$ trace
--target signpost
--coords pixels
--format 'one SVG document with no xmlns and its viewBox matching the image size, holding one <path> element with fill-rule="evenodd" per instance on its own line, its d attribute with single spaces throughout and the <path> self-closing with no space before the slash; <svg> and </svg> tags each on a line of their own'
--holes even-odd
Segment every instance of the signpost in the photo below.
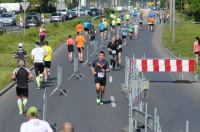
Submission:
<svg viewBox="0 0 200 132">
<path fill-rule="evenodd" d="M 24 36 L 25 34 L 25 17 L 26 11 L 30 3 L 28 2 L 26 1 L 28 0 L 23 0 L 23 2 L 21 2 L 21 5 L 24 12 L 24 20 L 23 24 L 24 30 Z"/>
</svg>

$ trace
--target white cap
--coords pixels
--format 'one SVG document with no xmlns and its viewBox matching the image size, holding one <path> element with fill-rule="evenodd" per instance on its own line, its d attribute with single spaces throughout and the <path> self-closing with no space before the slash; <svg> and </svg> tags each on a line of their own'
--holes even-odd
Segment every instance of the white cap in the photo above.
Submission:
<svg viewBox="0 0 200 132">
<path fill-rule="evenodd" d="M 19 43 L 18 46 L 19 47 L 23 47 L 23 43 Z"/>
</svg>

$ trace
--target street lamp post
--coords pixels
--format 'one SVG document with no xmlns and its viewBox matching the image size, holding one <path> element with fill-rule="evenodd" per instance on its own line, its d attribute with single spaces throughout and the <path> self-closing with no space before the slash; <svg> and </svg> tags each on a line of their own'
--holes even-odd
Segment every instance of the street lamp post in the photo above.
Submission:
<svg viewBox="0 0 200 132">
<path fill-rule="evenodd" d="M 176 16 L 175 11 L 175 0 L 173 0 L 173 28 L 172 26 L 173 30 L 173 43 L 175 43 L 175 14 Z"/>
<path fill-rule="evenodd" d="M 25 6 L 24 11 L 24 20 L 23 24 L 24 30 L 24 37 L 25 35 L 25 20 L 26 8 L 25 10 L 26 6 L 26 0 L 23 0 L 24 4 L 24 8 Z"/>
</svg>

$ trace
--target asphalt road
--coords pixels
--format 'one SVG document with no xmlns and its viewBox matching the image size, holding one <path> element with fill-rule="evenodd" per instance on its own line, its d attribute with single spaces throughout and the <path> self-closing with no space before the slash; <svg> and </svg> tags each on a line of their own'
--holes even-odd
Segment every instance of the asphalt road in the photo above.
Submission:
<svg viewBox="0 0 200 132">
<path fill-rule="evenodd" d="M 124 73 L 123 69 L 120 71 L 113 71 L 107 75 L 113 77 L 113 82 L 111 83 L 107 82 L 106 96 L 105 99 L 108 103 L 101 106 L 96 105 L 95 100 L 96 96 L 93 78 L 90 72 L 90 69 L 88 65 L 80 66 L 81 71 L 86 77 L 81 80 L 77 80 L 73 79 L 68 81 L 67 79 L 73 72 L 73 64 L 68 62 L 66 58 L 67 50 L 65 45 L 61 45 L 54 53 L 52 68 L 52 75 L 50 81 L 46 84 L 49 93 L 56 87 L 56 66 L 61 63 L 63 67 L 63 89 L 67 88 L 70 92 L 68 96 L 66 97 L 62 95 L 60 96 L 55 95 L 48 98 L 48 120 L 57 124 L 58 128 L 64 121 L 69 121 L 74 124 L 76 132 L 120 132 L 123 127 L 127 126 L 128 122 L 128 100 L 120 91 L 120 85 L 124 80 Z M 158 113 L 160 116 L 161 125 L 164 132 L 178 132 L 185 129 L 185 121 L 190 120 L 190 131 L 193 132 L 200 130 L 199 124 L 200 120 L 198 114 L 200 108 L 199 83 L 193 83 L 186 84 L 182 83 L 172 83 L 179 77 L 175 74 L 163 73 L 149 73 L 144 76 L 151 81 L 148 100 L 149 113 L 153 113 L 154 106 L 158 108 Z M 134 52 L 136 58 L 142 58 L 144 55 L 148 58 L 157 58 L 170 57 L 170 55 L 163 50 L 159 39 L 161 36 L 162 27 L 157 25 L 155 33 L 144 30 L 141 31 L 138 39 L 132 41 L 128 40 L 128 45 L 123 49 L 124 57 L 126 55 L 131 57 Z M 20 125 L 22 122 L 26 120 L 24 116 L 19 116 L 16 102 L 15 87 L 0 97 L 0 130 L 3 132 L 19 131 Z M 40 109 L 40 117 L 42 117 L 42 98 L 43 90 L 36 90 L 35 83 L 30 81 L 30 93 L 28 106 L 35 105 Z M 113 107 L 110 102 L 111 96 L 115 98 L 116 107 Z M 194 80 L 194 76 L 186 73 L 186 77 L 191 80 Z M 90 61 L 97 57 L 91 56 Z M 98 41 L 99 45 L 100 41 Z"/>
</svg>

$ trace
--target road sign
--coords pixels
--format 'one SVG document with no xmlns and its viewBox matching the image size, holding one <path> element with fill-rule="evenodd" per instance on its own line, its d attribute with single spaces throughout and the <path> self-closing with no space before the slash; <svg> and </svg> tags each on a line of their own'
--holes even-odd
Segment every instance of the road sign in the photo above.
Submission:
<svg viewBox="0 0 200 132">
<path fill-rule="evenodd" d="M 27 10 L 28 6 L 29 6 L 30 2 L 21 2 L 20 4 L 23 10 Z"/>
</svg>

